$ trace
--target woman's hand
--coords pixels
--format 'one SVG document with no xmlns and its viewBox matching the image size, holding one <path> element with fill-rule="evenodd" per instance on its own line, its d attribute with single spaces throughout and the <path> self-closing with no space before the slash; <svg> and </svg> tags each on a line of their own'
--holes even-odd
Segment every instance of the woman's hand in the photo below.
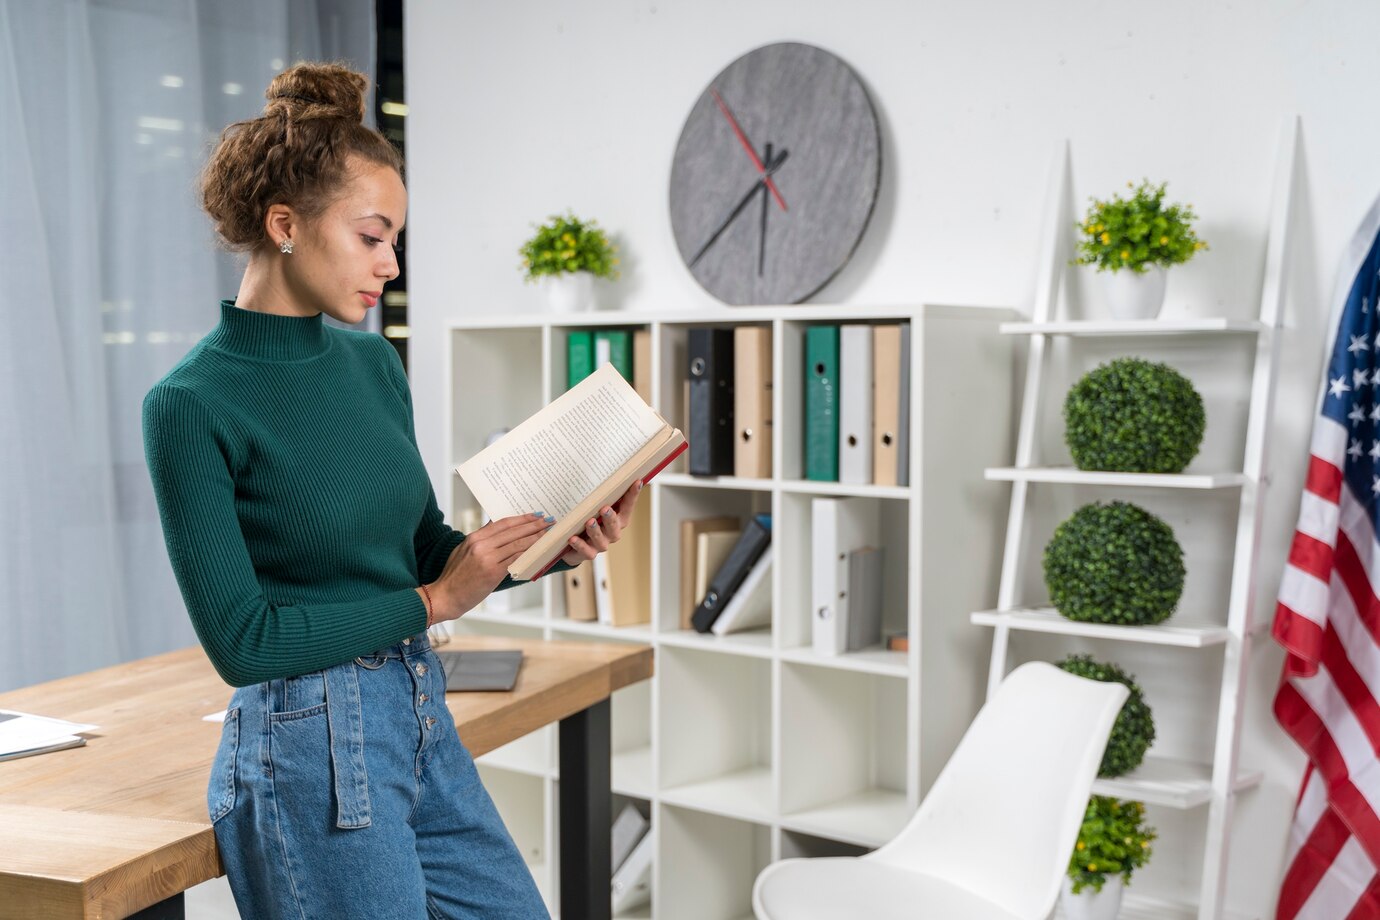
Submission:
<svg viewBox="0 0 1380 920">
<path fill-rule="evenodd" d="M 639 480 L 612 506 L 602 509 L 599 516 L 589 520 L 583 533 L 572 537 L 569 542 L 569 547 L 560 560 L 574 566 L 591 559 L 619 540 L 622 531 L 631 520 L 643 484 Z"/>
<path fill-rule="evenodd" d="M 434 622 L 457 618 L 483 601 L 506 576 L 508 566 L 539 539 L 552 524 L 541 512 L 529 515 L 518 515 L 493 521 L 470 533 L 451 553 L 440 577 L 428 587 L 434 607 Z"/>
</svg>

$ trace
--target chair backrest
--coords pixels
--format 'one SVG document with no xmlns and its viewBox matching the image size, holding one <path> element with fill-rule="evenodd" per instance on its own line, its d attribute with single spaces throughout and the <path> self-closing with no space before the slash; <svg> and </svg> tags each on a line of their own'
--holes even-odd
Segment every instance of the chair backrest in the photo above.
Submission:
<svg viewBox="0 0 1380 920">
<path fill-rule="evenodd" d="M 1035 661 L 1016 668 L 981 709 L 910 822 L 893 841 L 866 857 L 945 880 L 978 894 L 1020 917 L 1043 918 L 1052 910 L 1113 724 L 1129 693 L 1123 684 L 1076 677 L 1050 664 Z"/>
</svg>

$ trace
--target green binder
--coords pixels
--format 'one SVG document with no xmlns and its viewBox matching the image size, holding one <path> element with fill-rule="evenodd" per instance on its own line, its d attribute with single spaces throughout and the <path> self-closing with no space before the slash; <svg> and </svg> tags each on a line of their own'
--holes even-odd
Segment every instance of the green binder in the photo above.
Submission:
<svg viewBox="0 0 1380 920">
<path fill-rule="evenodd" d="M 839 359 L 839 327 L 835 325 L 809 326 L 806 331 L 805 354 L 804 458 L 806 480 L 837 482 L 839 461 L 838 450 L 839 427 L 838 412 L 839 386 L 837 374 Z"/>
<path fill-rule="evenodd" d="M 632 333 L 625 329 L 602 329 L 594 332 L 594 362 L 595 368 L 602 363 L 601 358 L 610 361 L 629 384 L 634 383 Z M 607 356 L 603 356 L 606 348 Z"/>
<path fill-rule="evenodd" d="M 593 335 L 590 330 L 577 330 L 567 332 L 567 390 L 576 385 L 594 370 L 594 354 Z"/>
</svg>

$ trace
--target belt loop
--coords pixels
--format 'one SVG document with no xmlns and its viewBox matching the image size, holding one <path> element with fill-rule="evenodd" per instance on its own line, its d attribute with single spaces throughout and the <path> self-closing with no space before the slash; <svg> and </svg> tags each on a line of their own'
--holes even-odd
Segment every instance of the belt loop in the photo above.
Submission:
<svg viewBox="0 0 1380 920">
<path fill-rule="evenodd" d="M 368 827 L 371 821 L 367 774 L 364 757 L 364 735 L 358 673 L 351 663 L 328 668 L 324 671 L 331 761 L 338 809 L 337 827 L 345 829 Z"/>
</svg>

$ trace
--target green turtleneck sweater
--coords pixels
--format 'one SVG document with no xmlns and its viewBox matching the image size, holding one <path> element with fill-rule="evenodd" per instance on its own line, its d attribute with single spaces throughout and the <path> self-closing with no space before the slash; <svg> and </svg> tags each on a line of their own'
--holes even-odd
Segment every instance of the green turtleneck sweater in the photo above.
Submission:
<svg viewBox="0 0 1380 920">
<path fill-rule="evenodd" d="M 436 580 L 463 535 L 445 524 L 416 445 L 409 385 L 395 349 L 379 335 L 324 325 L 321 314 L 306 319 L 253 312 L 222 300 L 220 323 L 150 390 L 143 403 L 144 446 L 172 567 L 197 635 L 221 677 L 235 687 L 318 670 L 388 646 L 425 630 L 426 610 L 415 586 Z"/>
</svg>

